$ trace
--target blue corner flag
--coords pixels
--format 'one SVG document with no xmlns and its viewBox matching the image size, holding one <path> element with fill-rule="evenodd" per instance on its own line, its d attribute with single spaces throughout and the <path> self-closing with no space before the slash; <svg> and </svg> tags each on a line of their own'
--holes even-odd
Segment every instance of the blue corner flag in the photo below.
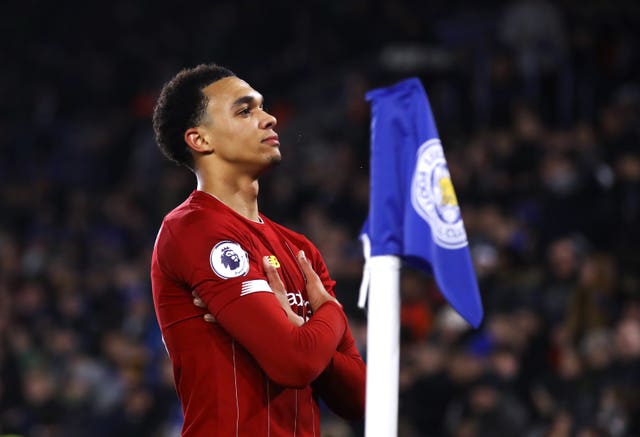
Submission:
<svg viewBox="0 0 640 437">
<path fill-rule="evenodd" d="M 409 264 L 433 274 L 442 294 L 451 305 L 468 323 L 477 328 L 483 319 L 483 310 L 476 278 L 469 251 L 466 233 L 445 157 L 426 93 L 419 79 L 410 78 L 389 87 L 372 90 L 365 95 L 371 106 L 371 145 L 370 210 L 362 232 L 370 241 L 370 256 L 397 255 Z"/>
</svg>

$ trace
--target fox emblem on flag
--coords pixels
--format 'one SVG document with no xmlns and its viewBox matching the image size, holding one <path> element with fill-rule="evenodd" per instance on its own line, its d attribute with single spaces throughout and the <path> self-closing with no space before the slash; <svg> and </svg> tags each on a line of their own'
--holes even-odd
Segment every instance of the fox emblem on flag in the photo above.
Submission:
<svg viewBox="0 0 640 437">
<path fill-rule="evenodd" d="M 416 166 L 411 187 L 411 201 L 416 213 L 430 225 L 435 243 L 444 248 L 455 249 L 468 245 L 466 234 L 459 207 L 440 140 L 433 139 L 424 143 L 418 150 L 416 160 Z"/>
</svg>

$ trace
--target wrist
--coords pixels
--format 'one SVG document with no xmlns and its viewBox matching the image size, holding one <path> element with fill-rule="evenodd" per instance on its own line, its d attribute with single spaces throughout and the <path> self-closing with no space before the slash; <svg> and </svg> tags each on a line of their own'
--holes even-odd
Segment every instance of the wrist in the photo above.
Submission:
<svg viewBox="0 0 640 437">
<path fill-rule="evenodd" d="M 321 306 L 328 302 L 333 302 L 335 303 L 342 308 L 342 306 L 336 298 L 328 294 L 327 295 L 322 297 L 321 299 L 317 299 L 315 302 L 311 303 L 312 309 L 315 313 Z"/>
<path fill-rule="evenodd" d="M 291 310 L 287 312 L 288 320 L 293 324 L 298 327 L 302 326 L 304 324 L 304 320 L 303 318 Z"/>
</svg>

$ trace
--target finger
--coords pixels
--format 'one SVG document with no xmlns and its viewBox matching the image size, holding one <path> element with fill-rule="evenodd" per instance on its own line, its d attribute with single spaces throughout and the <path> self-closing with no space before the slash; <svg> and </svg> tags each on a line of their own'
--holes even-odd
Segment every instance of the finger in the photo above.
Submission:
<svg viewBox="0 0 640 437">
<path fill-rule="evenodd" d="M 204 302 L 198 297 L 195 297 L 193 300 L 193 304 L 198 307 L 202 308 L 206 308 L 206 306 Z"/>
<path fill-rule="evenodd" d="M 270 286 L 274 291 L 282 292 L 286 291 L 284 285 L 275 267 L 268 262 L 268 257 L 263 257 L 263 263 L 266 275 Z"/>
<path fill-rule="evenodd" d="M 303 250 L 300 250 L 298 254 L 298 261 L 300 266 L 308 281 L 315 280 L 319 280 L 319 276 L 317 274 L 314 270 L 310 262 L 307 258 Z"/>
<path fill-rule="evenodd" d="M 207 322 L 211 323 L 215 323 L 215 317 L 212 315 L 207 313 L 207 314 L 204 315 L 204 320 Z"/>
<path fill-rule="evenodd" d="M 293 315 L 293 320 L 291 320 L 294 325 L 299 327 L 305 324 L 304 318 L 296 314 Z"/>
</svg>

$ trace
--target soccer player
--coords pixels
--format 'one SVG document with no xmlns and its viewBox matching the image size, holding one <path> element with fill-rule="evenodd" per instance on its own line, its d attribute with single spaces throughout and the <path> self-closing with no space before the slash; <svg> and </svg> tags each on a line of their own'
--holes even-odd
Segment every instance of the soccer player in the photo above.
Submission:
<svg viewBox="0 0 640 437">
<path fill-rule="evenodd" d="M 271 221 L 258 212 L 258 177 L 281 160 L 275 118 L 263 109 L 263 96 L 226 68 L 215 65 L 200 65 L 180 72 L 163 87 L 154 112 L 153 121 L 157 144 L 168 158 L 190 169 L 196 175 L 197 187 L 188 198 L 165 217 L 157 237 L 152 257 L 151 278 L 156 314 L 173 367 L 175 384 L 184 414 L 183 436 L 320 436 L 318 398 L 322 398 L 335 413 L 347 419 L 360 419 L 364 414 L 365 366 L 357 350 L 342 308 L 335 297 L 333 282 L 317 248 L 305 237 Z M 193 295 L 201 300 L 207 309 L 193 305 Z M 207 323 L 202 316 L 209 312 L 217 323 Z"/>
</svg>

